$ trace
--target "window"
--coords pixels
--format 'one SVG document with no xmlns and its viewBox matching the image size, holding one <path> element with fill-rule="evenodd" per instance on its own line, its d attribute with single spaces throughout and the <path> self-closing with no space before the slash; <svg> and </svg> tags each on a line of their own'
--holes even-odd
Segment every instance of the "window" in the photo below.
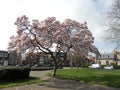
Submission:
<svg viewBox="0 0 120 90">
<path fill-rule="evenodd" d="M 4 57 L 8 57 L 8 53 L 4 53 Z"/>
<path fill-rule="evenodd" d="M 106 61 L 106 65 L 109 65 L 109 61 Z"/>
<path fill-rule="evenodd" d="M 2 58 L 9 59 L 9 53 L 6 51 L 0 51 L 0 61 Z"/>
<path fill-rule="evenodd" d="M 101 61 L 97 62 L 101 65 Z"/>
<path fill-rule="evenodd" d="M 0 57 L 4 56 L 3 55 L 3 53 L 0 53 Z"/>
</svg>

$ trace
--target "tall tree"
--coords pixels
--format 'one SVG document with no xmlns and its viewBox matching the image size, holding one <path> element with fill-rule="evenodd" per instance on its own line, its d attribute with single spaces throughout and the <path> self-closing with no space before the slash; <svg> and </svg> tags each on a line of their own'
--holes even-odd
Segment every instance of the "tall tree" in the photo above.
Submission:
<svg viewBox="0 0 120 90">
<path fill-rule="evenodd" d="M 78 55 L 74 55 L 71 57 L 71 65 L 74 66 L 72 64 L 74 64 L 77 68 L 81 66 L 83 64 L 83 60 L 85 62 L 87 62 L 87 58 L 83 56 Z"/>
<path fill-rule="evenodd" d="M 54 69 L 53 76 L 57 75 L 56 74 L 56 71 L 59 65 L 60 65 L 66 60 L 67 56 L 68 53 L 75 54 L 86 55 L 90 52 L 97 53 L 98 51 L 96 47 L 93 44 L 94 39 L 91 32 L 88 30 L 87 23 L 80 23 L 76 21 L 69 19 L 67 19 L 61 23 L 58 21 L 57 21 L 55 17 L 49 17 L 46 19 L 42 21 L 34 20 L 33 19 L 31 24 L 29 20 L 24 14 L 22 17 L 18 17 L 16 22 L 15 23 L 16 27 L 17 25 L 17 35 L 10 38 L 11 40 L 9 43 L 8 50 L 10 51 L 17 50 L 17 51 L 22 53 L 31 52 L 37 51 L 47 53 L 45 54 L 50 54 L 52 59 L 54 60 Z M 54 53 L 51 49 L 54 45 L 55 49 L 54 47 L 55 52 Z M 65 53 L 64 54 L 61 58 L 61 53 Z"/>
<path fill-rule="evenodd" d="M 107 14 L 107 34 L 106 39 L 112 42 L 113 43 L 114 41 L 114 45 L 115 44 L 117 49 L 120 49 L 119 45 L 120 47 L 120 0 L 112 0 L 114 1 L 110 9 Z"/>
</svg>

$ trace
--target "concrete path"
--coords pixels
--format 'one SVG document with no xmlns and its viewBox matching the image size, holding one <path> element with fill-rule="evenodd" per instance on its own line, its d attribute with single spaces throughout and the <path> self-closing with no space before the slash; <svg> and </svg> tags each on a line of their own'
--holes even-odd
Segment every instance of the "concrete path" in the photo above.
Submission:
<svg viewBox="0 0 120 90">
<path fill-rule="evenodd" d="M 46 75 L 47 74 L 51 72 L 52 72 L 52 70 L 48 70 L 46 71 L 31 71 L 30 74 L 31 77 L 35 77 L 39 78 L 43 80 L 48 80 L 46 79 L 52 78 Z"/>
<path fill-rule="evenodd" d="M 51 71 L 32 71 L 30 74 L 30 76 L 42 78 L 41 79 L 46 81 L 43 83 L 28 85 L 16 87 L 1 89 L 0 90 L 120 90 L 120 89 L 113 88 L 101 86 L 99 85 L 90 85 L 82 83 L 72 80 L 65 80 L 54 78 L 49 77 L 44 74 L 46 74 L 50 72 Z"/>
</svg>

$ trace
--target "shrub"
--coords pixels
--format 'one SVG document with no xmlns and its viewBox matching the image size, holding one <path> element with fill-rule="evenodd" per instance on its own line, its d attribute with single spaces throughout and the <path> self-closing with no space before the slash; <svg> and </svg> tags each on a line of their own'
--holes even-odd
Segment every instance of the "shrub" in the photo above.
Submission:
<svg viewBox="0 0 120 90">
<path fill-rule="evenodd" d="M 5 72 L 4 69 L 0 68 L 0 79 L 1 79 Z"/>
<path fill-rule="evenodd" d="M 80 66 L 83 68 L 88 68 L 89 66 L 89 64 L 87 63 L 83 64 Z"/>
<path fill-rule="evenodd" d="M 31 71 L 39 71 L 48 70 L 52 70 L 54 68 L 52 67 L 31 67 Z"/>
<path fill-rule="evenodd" d="M 101 69 L 105 69 L 103 68 L 107 65 L 101 65 Z"/>
<path fill-rule="evenodd" d="M 114 69 L 120 69 L 120 65 L 118 65 L 113 63 L 110 65 L 113 65 Z"/>
<path fill-rule="evenodd" d="M 114 69 L 120 69 L 120 65 L 113 65 Z"/>
<path fill-rule="evenodd" d="M 49 70 L 53 70 L 53 67 L 31 67 L 31 71 L 40 71 Z M 56 69 L 62 69 L 64 67 L 60 66 Z"/>
<path fill-rule="evenodd" d="M 13 81 L 19 79 L 25 79 L 29 77 L 30 69 L 31 68 L 20 67 L 22 68 L 18 67 L 20 68 L 4 68 L 4 72 L 5 72 L 3 76 L 2 75 L 1 80 L 6 81 Z"/>
</svg>

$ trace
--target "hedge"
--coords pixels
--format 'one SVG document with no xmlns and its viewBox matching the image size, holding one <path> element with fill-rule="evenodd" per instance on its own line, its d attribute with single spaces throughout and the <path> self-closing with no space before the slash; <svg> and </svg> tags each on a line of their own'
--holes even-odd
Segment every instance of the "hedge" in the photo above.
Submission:
<svg viewBox="0 0 120 90">
<path fill-rule="evenodd" d="M 113 65 L 114 69 L 120 69 L 120 65 Z"/>
<path fill-rule="evenodd" d="M 49 70 L 53 70 L 53 67 L 31 67 L 31 71 L 40 71 Z M 64 68 L 60 66 L 56 69 L 61 69 Z"/>
<path fill-rule="evenodd" d="M 113 64 L 114 69 L 120 69 L 120 65 L 114 64 L 116 63 L 111 63 L 112 66 Z"/>
<path fill-rule="evenodd" d="M 2 78 L 5 72 L 5 70 L 1 68 L 0 69 L 0 78 Z"/>
<path fill-rule="evenodd" d="M 53 70 L 53 67 L 31 67 L 31 71 L 38 71 L 49 70 Z"/>
<path fill-rule="evenodd" d="M 29 78 L 30 68 L 24 67 L 20 67 L 16 68 L 5 68 L 1 69 L 1 75 L 0 80 L 3 81 L 12 81 L 20 79 L 24 79 Z"/>
</svg>

